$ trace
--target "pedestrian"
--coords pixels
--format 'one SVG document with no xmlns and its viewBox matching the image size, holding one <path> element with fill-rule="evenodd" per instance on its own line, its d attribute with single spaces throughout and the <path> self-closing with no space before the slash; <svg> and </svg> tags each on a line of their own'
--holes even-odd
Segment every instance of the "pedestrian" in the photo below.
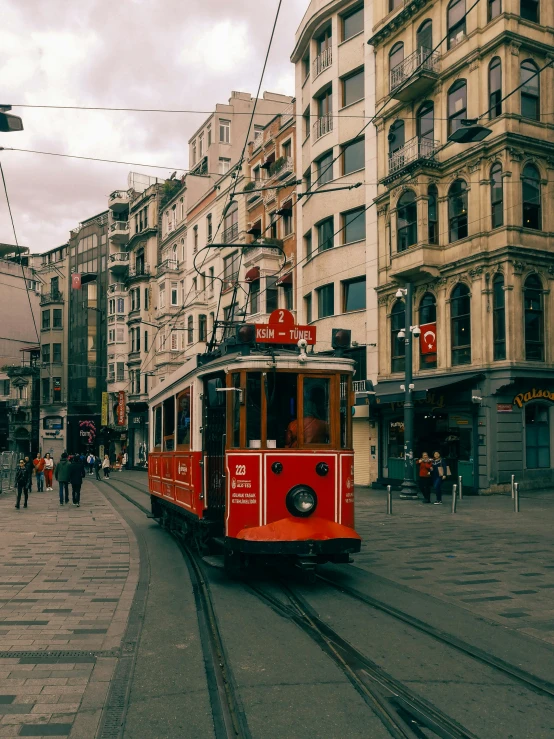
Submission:
<svg viewBox="0 0 554 739">
<path fill-rule="evenodd" d="M 122 460 L 121 465 L 122 463 L 122 469 L 127 469 L 128 461 L 128 456 L 126 451 L 124 451 L 122 456 Z"/>
<path fill-rule="evenodd" d="M 33 461 L 37 484 L 37 492 L 44 492 L 44 479 L 45 481 L 44 472 L 45 462 L 41 455 L 39 451 Z"/>
<path fill-rule="evenodd" d="M 25 466 L 27 473 L 27 492 L 30 494 L 32 490 L 32 475 L 34 470 L 34 466 L 32 461 L 31 461 L 29 456 L 25 456 L 24 460 Z"/>
<path fill-rule="evenodd" d="M 443 460 L 439 451 L 435 451 L 433 455 L 432 468 L 431 475 L 433 490 L 436 496 L 435 505 L 442 505 L 442 483 L 446 478 L 447 469 L 444 460 Z"/>
<path fill-rule="evenodd" d="M 61 455 L 61 459 L 55 469 L 55 478 L 59 484 L 59 489 L 60 505 L 64 505 L 64 499 L 66 504 L 69 503 L 69 493 L 70 471 L 70 464 L 68 460 L 68 456 L 66 452 Z"/>
<path fill-rule="evenodd" d="M 100 481 L 100 470 L 102 467 L 102 461 L 98 455 L 96 455 L 95 458 L 95 463 L 94 463 L 96 475 L 96 480 Z"/>
<path fill-rule="evenodd" d="M 104 473 L 104 479 L 109 479 L 110 475 L 110 461 L 109 456 L 105 453 L 104 458 L 104 459 L 102 463 L 103 475 Z"/>
<path fill-rule="evenodd" d="M 89 475 L 93 475 L 94 469 L 94 464 L 95 458 L 94 456 L 90 451 L 87 457 L 88 473 Z"/>
<path fill-rule="evenodd" d="M 15 485 L 17 488 L 17 498 L 15 508 L 19 510 L 22 493 L 24 496 L 24 508 L 27 508 L 28 504 L 28 492 L 27 481 L 28 473 L 25 464 L 25 460 L 19 460 L 19 465 L 16 471 L 15 480 Z"/>
<path fill-rule="evenodd" d="M 46 453 L 44 460 L 44 473 L 46 485 L 46 490 L 49 491 L 53 490 L 52 484 L 53 480 L 54 462 L 51 457 L 50 453 Z"/>
<path fill-rule="evenodd" d="M 72 500 L 73 504 L 80 508 L 80 496 L 82 483 L 85 476 L 85 467 L 79 456 L 75 455 L 72 460 L 70 465 L 69 474 L 72 491 Z"/>
<path fill-rule="evenodd" d="M 423 452 L 421 458 L 417 462 L 419 465 L 419 473 L 418 477 L 420 490 L 424 498 L 423 503 L 430 503 L 432 481 L 431 477 L 431 473 L 433 466 L 433 464 L 427 453 L 428 452 Z"/>
</svg>

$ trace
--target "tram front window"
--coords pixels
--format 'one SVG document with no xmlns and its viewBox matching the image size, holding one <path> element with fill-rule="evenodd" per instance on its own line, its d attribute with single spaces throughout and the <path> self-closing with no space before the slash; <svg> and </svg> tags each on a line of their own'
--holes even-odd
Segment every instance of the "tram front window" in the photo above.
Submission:
<svg viewBox="0 0 554 739">
<path fill-rule="evenodd" d="M 330 380 L 326 378 L 303 377 L 303 428 L 304 444 L 330 444 Z"/>
<path fill-rule="evenodd" d="M 246 394 L 246 444 L 248 448 L 261 448 L 262 430 L 261 391 L 261 372 L 254 372 L 247 375 Z"/>
<path fill-rule="evenodd" d="M 291 424 L 296 424 L 297 414 L 297 397 L 298 375 L 287 373 L 269 372 L 266 377 L 267 421 L 267 447 L 280 449 L 288 447 L 287 438 L 288 429 Z"/>
</svg>

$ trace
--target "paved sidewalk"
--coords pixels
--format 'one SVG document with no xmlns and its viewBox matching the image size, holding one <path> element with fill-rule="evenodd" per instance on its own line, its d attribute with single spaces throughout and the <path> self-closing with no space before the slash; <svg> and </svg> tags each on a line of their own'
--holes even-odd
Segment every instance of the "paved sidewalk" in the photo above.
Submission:
<svg viewBox="0 0 554 739">
<path fill-rule="evenodd" d="M 85 477 L 80 508 L 69 505 L 60 506 L 57 491 L 30 494 L 28 509 L 15 510 L 15 495 L 8 492 L 0 495 L 0 736 L 47 736 L 94 737 L 118 654 L 138 579 L 138 554 L 133 534 L 101 493 Z"/>
<path fill-rule="evenodd" d="M 392 516 L 386 515 L 386 495 L 384 491 L 357 489 L 357 507 L 356 528 L 364 540 L 361 554 L 355 556 L 355 566 L 469 611 L 475 614 L 554 645 L 554 494 L 540 493 L 520 499 L 520 514 L 513 513 L 512 499 L 508 496 L 467 497 L 458 502 L 457 513 L 451 514 L 451 496 L 445 496 L 443 506 L 424 505 L 419 501 L 402 501 L 395 495 Z"/>
</svg>

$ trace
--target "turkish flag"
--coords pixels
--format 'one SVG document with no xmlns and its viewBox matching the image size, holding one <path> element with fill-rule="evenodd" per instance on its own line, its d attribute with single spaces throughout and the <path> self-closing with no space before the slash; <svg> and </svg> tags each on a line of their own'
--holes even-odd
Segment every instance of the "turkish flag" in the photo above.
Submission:
<svg viewBox="0 0 554 739">
<path fill-rule="evenodd" d="M 71 285 L 72 289 L 81 289 L 81 274 L 79 273 L 72 273 L 71 278 Z"/>
<path fill-rule="evenodd" d="M 435 354 L 437 350 L 436 323 L 428 323 L 420 326 L 421 331 L 420 338 L 420 350 L 422 355 L 429 354 Z"/>
</svg>

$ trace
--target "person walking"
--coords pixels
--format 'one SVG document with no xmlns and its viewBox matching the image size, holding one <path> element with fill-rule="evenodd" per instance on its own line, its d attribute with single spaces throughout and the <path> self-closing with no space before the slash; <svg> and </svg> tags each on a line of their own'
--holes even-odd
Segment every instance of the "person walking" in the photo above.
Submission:
<svg viewBox="0 0 554 739">
<path fill-rule="evenodd" d="M 60 505 L 64 505 L 64 499 L 66 504 L 69 503 L 69 493 L 70 471 L 70 464 L 68 460 L 68 455 L 64 452 L 59 463 L 58 464 L 55 469 L 55 478 L 59 484 L 59 489 Z"/>
<path fill-rule="evenodd" d="M 124 451 L 122 457 L 121 467 L 122 471 L 123 469 L 127 470 L 128 460 L 128 456 L 126 451 Z"/>
<path fill-rule="evenodd" d="M 435 505 L 442 505 L 442 483 L 446 478 L 446 465 L 439 451 L 435 451 L 433 457 L 431 475 L 433 490 L 436 496 Z"/>
<path fill-rule="evenodd" d="M 427 453 L 423 451 L 422 456 L 418 461 L 419 467 L 419 473 L 418 477 L 420 490 L 424 498 L 423 503 L 430 503 L 432 482 L 431 473 L 433 468 L 433 464 Z"/>
<path fill-rule="evenodd" d="M 96 480 L 100 481 L 100 471 L 102 467 L 102 461 L 98 455 L 96 455 L 95 458 L 95 462 L 94 464 L 96 476 Z"/>
<path fill-rule="evenodd" d="M 72 503 L 78 507 L 80 507 L 80 496 L 82 483 L 85 476 L 85 468 L 79 456 L 75 455 L 70 464 L 69 474 L 72 491 Z"/>
<path fill-rule="evenodd" d="M 103 475 L 104 473 L 104 479 L 109 479 L 110 475 L 110 461 L 109 456 L 105 453 L 104 458 L 104 459 L 102 463 Z"/>
<path fill-rule="evenodd" d="M 33 462 L 35 472 L 37 484 L 37 492 L 44 492 L 44 473 L 45 461 L 38 452 Z"/>
<path fill-rule="evenodd" d="M 44 473 L 46 485 L 46 490 L 49 491 L 53 490 L 52 484 L 53 480 L 54 462 L 51 457 L 50 453 L 46 453 L 44 460 Z"/>
<path fill-rule="evenodd" d="M 88 473 L 88 474 L 92 476 L 94 472 L 94 467 L 95 459 L 94 455 L 90 452 L 87 457 Z"/>
<path fill-rule="evenodd" d="M 32 461 L 31 461 L 29 456 L 25 456 L 24 460 L 25 468 L 27 472 L 27 492 L 30 494 L 32 490 L 32 474 L 34 470 L 34 466 Z"/>
<path fill-rule="evenodd" d="M 17 497 L 15 506 L 16 510 L 20 508 L 20 502 L 23 493 L 24 496 L 24 508 L 28 508 L 28 489 L 27 484 L 28 472 L 25 465 L 25 460 L 19 460 L 19 465 L 16 471 L 14 483 L 17 489 Z"/>
</svg>

